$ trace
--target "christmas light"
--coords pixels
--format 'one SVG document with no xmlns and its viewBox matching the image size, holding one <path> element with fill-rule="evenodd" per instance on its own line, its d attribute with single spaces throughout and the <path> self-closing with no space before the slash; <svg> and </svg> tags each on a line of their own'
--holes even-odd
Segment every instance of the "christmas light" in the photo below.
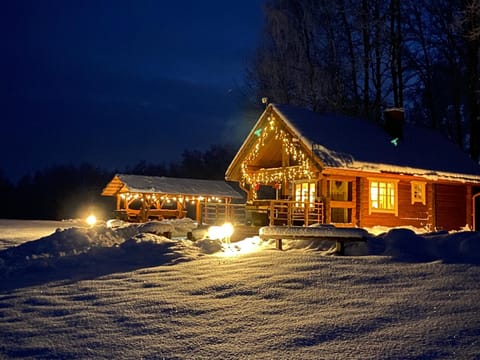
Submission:
<svg viewBox="0 0 480 360">
<path fill-rule="evenodd" d="M 263 129 L 256 130 L 255 135 L 258 137 L 251 151 L 241 164 L 242 184 L 246 184 L 253 185 L 253 197 L 256 198 L 258 189 L 257 185 L 262 184 L 270 185 L 279 184 L 288 181 L 310 179 L 314 178 L 315 173 L 307 155 L 301 148 L 298 139 L 291 136 L 279 126 L 273 116 L 268 116 L 268 126 Z M 259 155 L 261 150 L 265 145 L 266 141 L 272 138 L 276 140 L 281 140 L 283 150 L 293 161 L 296 165 L 279 168 L 262 169 L 255 171 L 249 171 L 248 166 L 254 162 Z"/>
<path fill-rule="evenodd" d="M 206 200 L 209 202 L 216 202 L 221 203 L 225 201 L 225 199 L 220 197 L 215 196 L 206 198 L 202 196 L 194 197 L 196 196 L 190 196 L 166 195 L 158 196 L 155 194 L 129 193 L 123 193 L 119 195 L 120 199 L 126 200 L 130 203 L 136 200 L 149 203 L 154 204 L 160 201 L 170 203 L 174 202 L 185 203 L 189 203 L 193 204 L 198 201 L 200 202 Z"/>
</svg>

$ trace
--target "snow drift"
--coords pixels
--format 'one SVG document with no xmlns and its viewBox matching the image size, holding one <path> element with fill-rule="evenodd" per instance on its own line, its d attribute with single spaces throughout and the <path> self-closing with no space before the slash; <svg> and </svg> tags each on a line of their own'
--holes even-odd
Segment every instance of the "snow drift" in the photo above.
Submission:
<svg viewBox="0 0 480 360">
<path fill-rule="evenodd" d="M 13 282 L 26 281 L 41 273 L 44 279 L 46 274 L 54 278 L 60 278 L 97 276 L 107 273 L 130 270 L 143 267 L 173 264 L 179 261 L 190 261 L 201 256 L 214 254 L 231 256 L 243 254 L 246 245 L 249 249 L 274 248 L 273 242 L 250 239 L 228 246 L 221 241 L 206 238 L 195 241 L 186 240 L 187 233 L 195 229 L 196 225 L 190 218 L 181 220 L 155 221 L 142 224 L 130 224 L 119 222 L 113 222 L 89 228 L 79 227 L 60 229 L 48 236 L 0 251 L 0 273 L 1 287 L 11 286 Z M 347 243 L 345 251 L 346 256 L 388 256 L 394 261 L 422 262 L 441 261 L 448 263 L 459 263 L 480 264 L 480 233 L 468 231 L 450 233 L 444 232 L 417 234 L 409 229 L 392 229 L 380 235 L 370 235 L 366 243 Z M 284 250 L 307 251 L 321 251 L 325 255 L 333 255 L 334 243 L 330 241 L 284 240 Z M 165 237 L 167 233 L 172 235 L 172 239 Z"/>
<path fill-rule="evenodd" d="M 372 229 L 368 242 L 348 245 L 345 256 L 331 256 L 332 241 L 285 241 L 284 251 L 276 251 L 274 243 L 254 237 L 230 244 L 207 238 L 193 242 L 186 239 L 185 230 L 196 224 L 185 222 L 134 224 L 111 222 L 109 226 L 51 228 L 49 237 L 29 230 L 28 241 L 11 242 L 11 236 L 0 230 L 0 327 L 0 358 L 134 359 L 237 359 L 241 358 L 310 359 L 478 359 L 480 330 L 479 275 L 478 254 L 479 234 L 470 232 L 417 234 L 407 229 L 382 229 L 383 233 L 374 235 Z M 9 222 L 19 236 L 30 222 Z M 169 239 L 162 235 L 166 232 L 179 235 Z"/>
</svg>

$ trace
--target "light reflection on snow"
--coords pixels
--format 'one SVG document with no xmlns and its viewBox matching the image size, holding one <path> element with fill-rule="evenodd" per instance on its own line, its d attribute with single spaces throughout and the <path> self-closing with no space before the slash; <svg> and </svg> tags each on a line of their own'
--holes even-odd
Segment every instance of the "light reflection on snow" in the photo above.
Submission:
<svg viewBox="0 0 480 360">
<path fill-rule="evenodd" d="M 229 257 L 238 255 L 242 255 L 252 253 L 259 251 L 263 248 L 262 245 L 263 241 L 257 236 L 249 238 L 236 242 L 232 243 L 228 242 L 222 242 L 222 252 L 218 255 Z"/>
</svg>

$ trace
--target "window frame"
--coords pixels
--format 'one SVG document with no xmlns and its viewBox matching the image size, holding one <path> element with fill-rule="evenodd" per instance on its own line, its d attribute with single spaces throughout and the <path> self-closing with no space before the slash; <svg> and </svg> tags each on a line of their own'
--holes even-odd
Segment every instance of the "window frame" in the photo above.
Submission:
<svg viewBox="0 0 480 360">
<path fill-rule="evenodd" d="M 411 181 L 411 204 L 420 203 L 424 205 L 426 205 L 426 182 L 418 181 Z M 416 187 L 419 186 L 420 188 L 420 196 L 416 196 L 417 191 L 416 193 L 415 187 Z"/>
<path fill-rule="evenodd" d="M 292 199 L 296 204 L 298 206 L 304 207 L 305 203 L 309 203 L 311 207 L 316 199 L 317 195 L 317 185 L 316 181 L 308 180 L 298 180 L 293 182 L 292 183 Z M 307 188 L 306 192 L 304 188 L 306 184 Z M 300 193 L 297 191 L 300 190 Z M 300 189 L 297 188 L 300 187 Z"/>
<path fill-rule="evenodd" d="M 395 214 L 393 215 L 398 216 L 398 187 L 399 179 L 374 178 L 368 178 L 368 194 L 369 214 L 376 213 Z M 381 183 L 385 184 L 386 194 L 384 195 L 380 195 L 376 201 L 378 201 L 378 205 L 380 205 L 380 196 L 385 196 L 385 202 L 389 203 L 388 198 L 392 196 L 388 192 L 393 190 L 393 206 L 390 208 L 385 207 L 383 208 L 373 206 L 372 191 L 372 183 L 378 183 L 377 190 L 380 188 Z"/>
</svg>

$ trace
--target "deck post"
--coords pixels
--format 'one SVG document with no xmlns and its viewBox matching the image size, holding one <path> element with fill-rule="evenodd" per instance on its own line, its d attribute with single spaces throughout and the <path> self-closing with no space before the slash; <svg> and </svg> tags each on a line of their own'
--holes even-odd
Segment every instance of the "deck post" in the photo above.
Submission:
<svg viewBox="0 0 480 360">
<path fill-rule="evenodd" d="M 270 202 L 269 217 L 269 225 L 271 226 L 275 225 L 274 221 L 275 217 L 275 210 L 274 203 L 272 202 Z"/>
<path fill-rule="evenodd" d="M 293 205 L 291 204 L 294 204 L 290 202 L 288 203 L 287 204 L 287 226 L 292 226 L 293 224 L 293 208 L 292 210 Z"/>
<path fill-rule="evenodd" d="M 338 253 L 340 255 L 344 255 L 345 249 L 345 245 L 343 240 L 337 239 L 336 242 L 336 253 Z"/>
<path fill-rule="evenodd" d="M 282 243 L 282 239 L 280 238 L 281 239 L 276 239 L 276 248 L 279 250 L 283 250 Z"/>
</svg>

